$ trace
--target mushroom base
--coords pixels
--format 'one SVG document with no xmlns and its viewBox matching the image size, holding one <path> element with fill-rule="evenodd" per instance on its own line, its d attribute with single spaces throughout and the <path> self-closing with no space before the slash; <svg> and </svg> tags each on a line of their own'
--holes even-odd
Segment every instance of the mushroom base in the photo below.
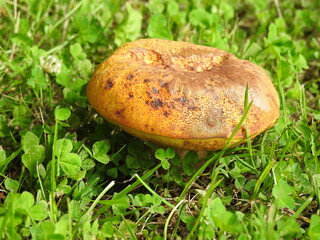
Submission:
<svg viewBox="0 0 320 240">
<path fill-rule="evenodd" d="M 181 149 L 196 151 L 214 151 L 223 149 L 229 138 L 219 138 L 197 139 L 190 139 L 172 138 L 165 136 L 161 136 L 148 133 L 133 129 L 121 124 L 115 122 L 110 120 L 107 120 L 111 123 L 117 126 L 126 132 L 136 137 L 144 140 L 153 142 L 162 146 L 166 146 Z M 246 141 L 246 139 L 242 138 L 235 138 L 231 140 L 229 146 L 233 147 Z M 250 137 L 254 138 L 256 135 Z"/>
</svg>

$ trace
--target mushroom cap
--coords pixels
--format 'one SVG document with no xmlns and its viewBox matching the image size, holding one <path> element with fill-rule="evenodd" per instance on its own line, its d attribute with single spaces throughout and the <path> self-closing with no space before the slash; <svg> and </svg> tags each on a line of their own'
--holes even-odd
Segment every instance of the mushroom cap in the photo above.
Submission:
<svg viewBox="0 0 320 240">
<path fill-rule="evenodd" d="M 102 117 L 138 138 L 155 142 L 162 145 L 191 150 L 221 150 L 243 116 L 246 86 L 248 85 L 248 100 L 253 102 L 246 119 L 246 123 L 235 135 L 231 143 L 241 142 L 247 137 L 246 128 L 252 138 L 274 125 L 279 116 L 279 97 L 270 79 L 263 69 L 251 62 L 239 59 L 233 55 L 219 49 L 183 42 L 158 39 L 142 39 L 125 44 L 117 50 L 97 68 L 87 86 L 88 101 Z"/>
</svg>

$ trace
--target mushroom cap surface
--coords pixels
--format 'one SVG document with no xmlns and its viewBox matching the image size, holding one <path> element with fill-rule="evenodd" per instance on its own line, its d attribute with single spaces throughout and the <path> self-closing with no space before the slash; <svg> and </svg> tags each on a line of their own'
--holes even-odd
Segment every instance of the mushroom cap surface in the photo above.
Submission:
<svg viewBox="0 0 320 240">
<path fill-rule="evenodd" d="M 269 77 L 263 69 L 251 62 L 239 59 L 233 55 L 219 49 L 184 42 L 155 39 L 141 39 L 136 41 L 127 43 L 114 52 L 111 56 L 98 66 L 87 86 L 87 93 L 88 101 L 102 117 L 138 138 L 155 142 L 162 145 L 191 150 L 215 150 L 222 149 L 243 115 L 246 86 L 248 85 L 248 97 L 252 104 L 247 116 L 246 122 L 235 135 L 231 143 L 241 142 L 247 137 L 246 129 L 252 138 L 273 126 L 279 116 L 279 97 Z"/>
</svg>

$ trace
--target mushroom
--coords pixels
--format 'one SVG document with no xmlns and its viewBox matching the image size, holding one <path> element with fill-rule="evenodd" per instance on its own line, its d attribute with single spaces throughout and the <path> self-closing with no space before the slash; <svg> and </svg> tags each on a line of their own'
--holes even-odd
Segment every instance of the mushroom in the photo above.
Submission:
<svg viewBox="0 0 320 240">
<path fill-rule="evenodd" d="M 277 92 L 265 71 L 253 63 L 248 61 L 239 59 L 233 55 L 219 49 L 183 42 L 158 39 L 141 39 L 136 41 L 125 44 L 117 50 L 97 68 L 87 86 L 88 101 L 99 114 L 108 121 L 140 139 L 151 141 L 164 146 L 171 146 L 178 149 L 201 151 L 215 151 L 223 148 L 244 114 L 244 102 L 246 89 L 248 85 L 248 97 L 252 104 L 246 118 L 246 122 L 233 137 L 231 144 L 243 142 L 249 136 L 253 138 L 273 126 L 279 116 L 279 98 Z"/>
</svg>

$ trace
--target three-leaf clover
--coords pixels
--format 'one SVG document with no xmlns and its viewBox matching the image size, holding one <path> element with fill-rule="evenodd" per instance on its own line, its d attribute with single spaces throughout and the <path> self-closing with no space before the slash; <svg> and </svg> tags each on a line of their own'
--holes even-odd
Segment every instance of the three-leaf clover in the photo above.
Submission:
<svg viewBox="0 0 320 240">
<path fill-rule="evenodd" d="M 169 147 L 165 150 L 161 148 L 157 149 L 155 153 L 155 157 L 161 161 L 162 165 L 163 168 L 167 170 L 170 168 L 170 164 L 168 160 L 169 159 L 171 159 L 175 157 L 175 153 L 174 149 Z"/>
<path fill-rule="evenodd" d="M 81 163 L 81 157 L 75 153 L 71 153 L 73 146 L 72 141 L 69 139 L 59 139 L 56 144 L 55 147 L 55 151 L 58 162 L 61 167 L 67 176 L 71 176 L 75 175 L 80 171 Z"/>
</svg>

